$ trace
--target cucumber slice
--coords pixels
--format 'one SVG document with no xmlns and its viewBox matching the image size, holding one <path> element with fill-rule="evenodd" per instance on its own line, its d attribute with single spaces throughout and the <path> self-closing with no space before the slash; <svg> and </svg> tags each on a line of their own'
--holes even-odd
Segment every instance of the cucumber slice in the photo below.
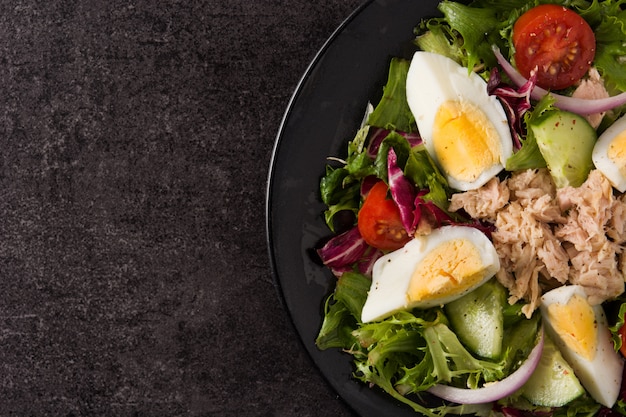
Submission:
<svg viewBox="0 0 626 417">
<path fill-rule="evenodd" d="M 585 391 L 570 365 L 565 360 L 553 341 L 548 337 L 547 332 L 544 336 L 544 346 L 541 359 L 537 367 L 529 379 L 521 389 L 522 396 L 532 403 L 539 406 L 556 407 L 562 406 L 581 396 Z"/>
<path fill-rule="evenodd" d="M 586 180 L 589 173 L 593 167 L 592 154 L 597 137 L 597 133 L 589 123 L 582 116 L 566 111 L 552 110 L 547 112 L 529 126 L 555 183 L 558 188 L 569 186 L 578 187 Z"/>
<path fill-rule="evenodd" d="M 494 359 L 500 357 L 502 350 L 502 346 L 504 327 L 503 310 L 507 304 L 505 288 L 494 279 L 492 279 L 476 289 L 462 297 L 445 305 L 445 311 L 452 327 L 462 343 L 472 352 L 482 357 Z"/>
</svg>

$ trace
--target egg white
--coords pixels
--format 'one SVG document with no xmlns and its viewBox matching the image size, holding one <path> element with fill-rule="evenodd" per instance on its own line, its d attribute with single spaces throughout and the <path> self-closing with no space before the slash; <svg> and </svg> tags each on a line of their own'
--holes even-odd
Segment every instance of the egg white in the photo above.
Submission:
<svg viewBox="0 0 626 417">
<path fill-rule="evenodd" d="M 445 174 L 451 187 L 463 191 L 479 188 L 496 175 L 504 168 L 506 161 L 513 153 L 512 137 L 505 112 L 501 104 L 496 97 L 488 95 L 486 82 L 477 74 L 458 64 L 451 59 L 438 54 L 419 51 L 414 54 L 408 71 L 406 87 L 407 102 L 416 120 L 419 132 L 429 152 Z M 498 162 L 482 168 L 482 172 L 476 179 L 469 181 L 458 179 L 445 170 L 440 161 L 442 155 L 437 155 L 433 143 L 433 135 L 435 120 L 438 110 L 443 103 L 453 101 L 470 105 L 476 109 L 480 109 L 495 129 L 500 143 L 500 156 Z"/>
<path fill-rule="evenodd" d="M 548 312 L 550 305 L 557 304 L 565 305 L 575 295 L 582 296 L 586 301 L 587 295 L 583 287 L 578 285 L 569 285 L 556 288 L 544 294 L 541 299 L 540 309 L 548 332 L 559 348 L 563 356 L 573 369 L 583 386 L 598 403 L 611 407 L 617 399 L 620 389 L 624 363 L 619 354 L 615 352 L 607 322 L 602 306 L 598 305 L 592 306 L 595 317 L 596 330 L 596 350 L 593 359 L 589 360 L 574 351 L 567 341 L 567 337 L 559 333 L 550 319 Z"/>
<path fill-rule="evenodd" d="M 498 255 L 491 241 L 481 232 L 475 228 L 464 226 L 446 226 L 434 230 L 431 234 L 418 237 L 408 242 L 405 246 L 378 259 L 373 266 L 371 287 L 364 305 L 361 318 L 364 323 L 383 319 L 399 311 L 415 308 L 427 308 L 444 304 L 460 297 L 482 284 L 490 278 L 494 276 L 500 267 Z M 469 285 L 465 282 L 459 282 L 458 287 L 454 292 L 441 294 L 429 294 L 426 298 L 416 301 L 410 301 L 409 290 L 413 281 L 416 269 L 427 256 L 438 247 L 443 244 L 456 240 L 467 240 L 478 250 L 482 269 L 480 279 Z M 454 254 L 450 253 L 450 259 L 455 259 Z"/>
<path fill-rule="evenodd" d="M 619 164 L 609 157 L 609 149 L 618 135 L 622 134 L 626 134 L 626 116 L 622 116 L 604 131 L 598 138 L 592 153 L 592 160 L 596 168 L 602 172 L 615 188 L 621 192 L 626 191 L 626 176 L 621 172 Z M 625 160 L 622 164 L 626 164 Z"/>
</svg>

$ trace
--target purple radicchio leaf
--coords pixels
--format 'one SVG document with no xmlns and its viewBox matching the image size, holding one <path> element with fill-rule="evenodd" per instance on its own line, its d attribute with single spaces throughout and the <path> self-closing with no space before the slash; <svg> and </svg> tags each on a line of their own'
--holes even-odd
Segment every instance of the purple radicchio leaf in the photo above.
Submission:
<svg viewBox="0 0 626 417">
<path fill-rule="evenodd" d="M 361 183 L 360 193 L 362 198 L 364 198 L 369 192 L 376 183 L 380 181 L 376 176 L 372 175 L 371 175 L 364 178 Z"/>
<path fill-rule="evenodd" d="M 362 237 L 356 225 L 353 228 L 332 238 L 321 248 L 316 250 L 324 265 L 330 268 L 335 276 L 339 277 L 345 272 L 354 270 L 355 263 L 359 272 L 371 274 L 371 269 L 376 259 L 381 256 L 382 252 L 368 245 Z"/>
<path fill-rule="evenodd" d="M 415 196 L 415 191 L 413 186 L 410 182 L 404 175 L 404 173 L 397 163 L 397 156 L 393 148 L 389 148 L 387 163 L 388 167 L 388 181 L 392 197 L 399 209 L 402 222 L 405 229 L 409 235 L 413 234 L 415 230 L 414 226 Z"/>
<path fill-rule="evenodd" d="M 407 139 L 411 147 L 412 148 L 416 146 L 420 145 L 424 142 L 423 141 L 420 134 L 415 132 L 410 133 L 402 132 L 397 132 Z"/>
<path fill-rule="evenodd" d="M 427 233 L 432 229 L 437 228 L 445 224 L 452 224 L 453 220 L 450 216 L 432 202 L 423 198 L 429 191 L 428 189 L 421 189 L 416 195 L 414 202 L 414 220 L 413 229 L 416 230 L 420 227 L 420 234 Z"/>
<path fill-rule="evenodd" d="M 446 225 L 459 225 L 473 227 L 484 233 L 487 237 L 491 238 L 493 227 L 492 225 L 482 223 L 477 220 L 472 219 L 454 218 L 447 212 L 439 207 L 434 202 L 423 198 L 430 190 L 424 189 L 418 192 L 415 198 L 415 213 L 414 211 L 415 222 L 414 226 L 417 234 L 427 234 L 433 229 Z"/>
<path fill-rule="evenodd" d="M 386 138 L 389 133 L 389 131 L 385 129 L 381 128 L 376 128 L 371 131 L 370 136 L 369 144 L 367 149 L 368 155 L 371 159 L 375 159 L 380 147 L 382 141 Z"/>
<path fill-rule="evenodd" d="M 367 148 L 368 155 L 371 159 L 375 159 L 378 152 L 381 144 L 384 139 L 389 135 L 390 131 L 382 128 L 376 128 L 372 130 L 370 138 L 368 149 Z M 409 132 L 395 131 L 399 134 L 404 137 L 412 148 L 416 146 L 420 145 L 424 142 L 418 132 Z"/>
<path fill-rule="evenodd" d="M 380 250 L 370 246 L 365 252 L 363 256 L 357 263 L 357 267 L 358 271 L 364 275 L 371 277 L 374 264 L 384 253 Z"/>
<path fill-rule="evenodd" d="M 521 146 L 521 138 L 525 136 L 525 131 L 522 122 L 524 113 L 531 108 L 531 93 L 536 83 L 536 73 L 534 73 L 528 81 L 520 87 L 516 88 L 503 82 L 498 70 L 495 66 L 491 72 L 487 87 L 488 93 L 499 98 L 506 113 L 513 139 L 515 148 L 520 150 Z"/>
</svg>

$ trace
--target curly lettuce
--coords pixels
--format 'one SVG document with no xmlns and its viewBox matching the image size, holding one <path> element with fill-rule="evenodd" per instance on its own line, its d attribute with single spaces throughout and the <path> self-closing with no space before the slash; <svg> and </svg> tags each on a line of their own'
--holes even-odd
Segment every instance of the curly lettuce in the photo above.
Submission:
<svg viewBox="0 0 626 417">
<path fill-rule="evenodd" d="M 505 352 L 499 360 L 487 360 L 472 353 L 464 346 L 451 328 L 449 321 L 442 308 L 398 312 L 393 316 L 379 322 L 361 323 L 360 316 L 371 282 L 368 276 L 355 272 L 348 272 L 339 277 L 335 291 L 326 302 L 324 320 L 315 344 L 321 349 L 342 348 L 353 356 L 355 367 L 355 377 L 364 382 L 376 385 L 417 412 L 430 417 L 445 415 L 451 411 L 448 405 L 431 405 L 412 399 L 409 394 L 421 393 L 435 384 L 442 383 L 475 388 L 483 384 L 499 380 L 514 370 L 533 348 L 539 327 L 539 314 L 528 320 L 521 319 L 521 310 L 512 307 L 505 310 Z"/>
<path fill-rule="evenodd" d="M 443 17 L 433 18 L 422 22 L 416 29 L 416 44 L 420 49 L 437 53 L 450 57 L 470 69 L 481 73 L 487 78 L 488 70 L 497 64 L 489 46 L 497 45 L 504 54 L 512 58 L 514 50 L 511 38 L 512 29 L 515 22 L 520 15 L 534 6 L 545 3 L 556 3 L 571 8 L 577 12 L 589 23 L 595 34 L 597 47 L 594 64 L 604 79 L 607 87 L 613 93 L 626 91 L 626 72 L 624 68 L 626 61 L 626 0 L 563 0 L 559 1 L 541 0 L 475 0 L 466 5 L 449 0 L 445 0 L 439 4 L 439 10 L 443 13 Z"/>
</svg>

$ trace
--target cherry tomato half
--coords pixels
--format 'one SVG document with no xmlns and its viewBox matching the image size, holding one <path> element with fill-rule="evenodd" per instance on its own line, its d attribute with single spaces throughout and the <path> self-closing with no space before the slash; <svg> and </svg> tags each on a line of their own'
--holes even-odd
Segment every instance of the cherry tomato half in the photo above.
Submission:
<svg viewBox="0 0 626 417">
<path fill-rule="evenodd" d="M 396 204 L 393 200 L 387 198 L 388 187 L 384 182 L 380 181 L 374 185 L 365 198 L 365 200 L 358 214 L 358 228 L 363 238 L 369 245 L 382 250 L 395 250 L 404 246 L 410 239 L 402 223 L 400 212 Z"/>
<path fill-rule="evenodd" d="M 571 86 L 581 79 L 588 71 L 595 56 L 596 45 L 595 36 L 589 24 L 579 15 L 575 12 L 562 6 L 551 4 L 545 4 L 534 7 L 522 15 L 514 24 L 512 38 L 515 50 L 514 56 L 516 65 L 521 74 L 528 78 L 532 69 L 537 68 L 537 85 L 547 89 L 558 90 Z"/>
</svg>

